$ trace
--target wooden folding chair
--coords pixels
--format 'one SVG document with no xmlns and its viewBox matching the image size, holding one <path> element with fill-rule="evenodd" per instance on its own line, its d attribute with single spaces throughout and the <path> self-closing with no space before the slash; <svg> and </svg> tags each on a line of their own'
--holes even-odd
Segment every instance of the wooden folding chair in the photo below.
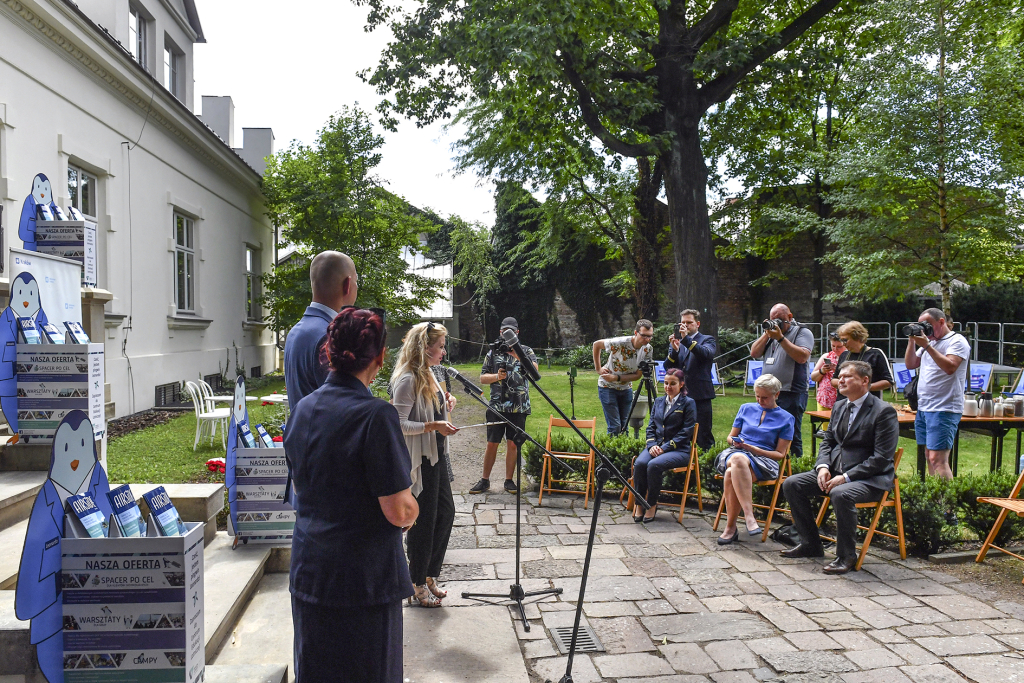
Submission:
<svg viewBox="0 0 1024 683">
<path fill-rule="evenodd" d="M 987 536 L 976 558 L 976 562 L 982 562 L 990 548 L 994 549 L 1022 560 L 1024 557 L 994 544 L 996 538 L 1009 512 L 1013 512 L 1024 518 L 1024 500 L 1019 497 L 1024 484 L 1024 470 L 1019 477 L 1010 493 L 1008 498 L 1001 498 L 979 497 L 976 501 L 992 504 L 1002 508 L 991 530 Z"/>
<path fill-rule="evenodd" d="M 680 523 L 683 517 L 686 499 L 690 497 L 696 498 L 699 511 L 703 512 L 699 459 L 699 453 L 696 443 L 699 425 L 695 424 L 691 440 L 690 457 L 687 466 L 671 469 L 666 473 L 679 474 L 685 473 L 684 487 L 682 491 L 662 490 L 661 494 L 678 495 L 682 496 L 680 504 L 672 503 L 658 503 L 666 507 L 680 507 L 680 513 L 678 519 Z M 626 506 L 631 512 L 635 504 L 633 495 L 624 487 L 620 496 L 620 502 L 628 494 Z M 690 485 L 691 475 L 695 475 L 696 492 L 690 492 Z M 633 457 L 631 469 L 635 466 L 637 455 Z M 634 479 L 631 473 L 629 480 L 630 485 L 633 485 Z"/>
<path fill-rule="evenodd" d="M 761 542 L 765 542 L 770 531 L 771 522 L 776 512 L 785 509 L 778 505 L 779 496 L 783 481 L 792 474 L 789 453 L 788 450 L 779 466 L 779 475 L 774 479 L 761 481 L 756 479 L 752 485 L 762 487 L 769 486 L 773 487 L 771 503 L 767 505 L 752 503 L 754 508 L 768 511 L 765 520 Z M 712 530 L 717 531 L 726 506 L 726 496 L 724 490 Z M 715 474 L 715 479 L 724 480 L 724 475 Z M 744 519 L 741 514 L 737 519 Z"/>
<path fill-rule="evenodd" d="M 563 460 L 587 461 L 587 476 L 583 491 L 567 488 L 560 488 L 552 485 L 559 484 L 565 485 L 574 484 L 578 486 L 580 482 L 573 481 L 568 479 L 556 479 L 553 474 L 554 464 L 550 455 L 544 453 L 543 458 L 541 482 L 538 500 L 538 505 L 542 504 L 544 492 L 560 492 L 585 495 L 585 510 L 589 503 L 589 498 L 594 492 L 594 467 L 596 454 L 592 449 L 587 453 L 570 453 L 553 451 L 551 447 L 552 443 L 552 428 L 572 429 L 569 421 L 549 416 L 549 424 L 547 432 L 546 449 Z M 589 420 L 575 420 L 571 423 L 581 430 L 591 429 L 590 442 L 594 443 L 597 421 L 595 417 Z"/>
<path fill-rule="evenodd" d="M 901 559 L 906 559 L 907 555 L 904 531 L 899 481 L 897 473 L 894 477 L 893 497 L 889 498 L 890 491 L 884 492 L 881 500 L 874 502 L 857 503 L 855 507 L 859 509 L 874 509 L 874 513 L 869 527 L 858 525 L 858 529 L 866 531 L 866 535 L 856 564 L 855 569 L 860 570 L 874 535 L 879 534 L 898 541 Z M 889 507 L 894 508 L 897 525 L 897 535 L 892 534 L 878 530 L 877 526 L 882 510 Z M 820 528 L 825 519 L 831 499 L 826 495 L 824 499 L 815 524 Z M 903 452 L 903 448 L 898 448 L 894 457 L 894 468 L 897 472 Z M 835 539 L 822 534 L 821 538 L 835 543 Z"/>
</svg>

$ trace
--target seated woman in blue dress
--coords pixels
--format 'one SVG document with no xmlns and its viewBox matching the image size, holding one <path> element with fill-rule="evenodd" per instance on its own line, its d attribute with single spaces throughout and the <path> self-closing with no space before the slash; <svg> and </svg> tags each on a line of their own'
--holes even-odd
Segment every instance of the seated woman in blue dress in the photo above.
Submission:
<svg viewBox="0 0 1024 683">
<path fill-rule="evenodd" d="M 634 506 L 634 522 L 647 524 L 654 519 L 665 471 L 686 466 L 689 462 L 692 437 L 696 418 L 696 403 L 682 393 L 685 385 L 685 372 L 680 369 L 669 369 L 666 374 L 664 382 L 665 396 L 656 398 L 647 430 L 647 446 L 634 461 L 633 472 L 634 488 L 644 496 L 651 508 L 644 514 L 641 505 Z"/>
<path fill-rule="evenodd" d="M 771 374 L 763 374 L 754 383 L 755 403 L 747 403 L 740 407 L 727 440 L 729 445 L 716 458 L 715 467 L 724 477 L 724 491 L 727 514 L 726 528 L 718 540 L 719 545 L 731 544 L 739 538 L 737 520 L 742 512 L 748 534 L 753 537 L 762 533 L 754 514 L 752 499 L 753 482 L 773 480 L 779 475 L 779 463 L 788 451 L 793 440 L 795 418 L 776 403 L 781 387 L 780 381 Z"/>
<path fill-rule="evenodd" d="M 368 387 L 384 364 L 386 332 L 379 314 L 352 307 L 341 311 L 327 329 L 326 348 L 331 370 L 323 386 L 298 401 L 283 439 L 295 489 L 301 500 L 294 531 L 290 571 L 296 680 L 302 683 L 322 682 L 399 683 L 403 680 L 403 631 L 402 600 L 414 593 L 403 550 L 402 535 L 417 519 L 418 505 L 411 492 L 410 460 L 396 407 L 372 395 Z"/>
</svg>

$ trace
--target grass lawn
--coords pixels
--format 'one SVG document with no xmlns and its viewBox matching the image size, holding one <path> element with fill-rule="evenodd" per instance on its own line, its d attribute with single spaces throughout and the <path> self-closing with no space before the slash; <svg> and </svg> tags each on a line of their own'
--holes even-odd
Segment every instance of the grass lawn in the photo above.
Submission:
<svg viewBox="0 0 1024 683">
<path fill-rule="evenodd" d="M 963 432 L 960 438 L 958 474 L 974 473 L 981 474 L 989 470 L 991 437 Z M 597 373 L 590 371 L 579 371 L 575 388 L 576 418 L 583 419 L 598 417 L 597 434 L 607 431 L 597 391 Z M 744 403 L 753 401 L 753 397 L 742 397 L 741 389 L 729 387 L 725 397 L 717 397 L 713 403 L 715 441 L 722 443 L 729 432 L 739 406 Z M 566 367 L 552 366 L 550 370 L 541 361 L 542 388 L 566 413 L 570 415 L 570 393 Z M 543 443 L 547 428 L 548 416 L 556 413 L 538 392 L 531 391 L 532 413 L 527 422 L 528 432 Z M 899 472 L 904 476 L 912 475 L 916 467 L 916 442 L 902 437 L 899 444 L 905 451 Z M 1005 438 L 1003 468 L 1013 472 L 1015 436 L 1012 432 Z M 479 376 L 480 367 L 477 363 L 455 366 L 469 378 L 476 380 Z M 802 424 L 802 434 L 806 453 L 810 452 L 810 421 L 805 417 Z M 812 395 L 809 402 L 808 410 L 814 410 L 817 405 Z"/>
<path fill-rule="evenodd" d="M 110 440 L 107 453 L 108 473 L 111 483 L 193 483 L 224 482 L 224 475 L 210 472 L 205 465 L 207 459 L 226 456 L 221 444 L 219 427 L 212 447 L 207 439 L 202 439 L 197 449 L 193 451 L 196 423 L 194 413 L 190 411 L 173 418 L 170 422 L 141 430 Z M 284 420 L 286 412 L 283 406 L 263 406 L 256 402 L 248 403 L 250 423 L 278 427 Z M 284 378 L 271 381 L 258 389 L 248 391 L 249 395 L 261 396 L 284 391 Z M 271 433 L 278 433 L 277 429 L 270 429 Z"/>
</svg>

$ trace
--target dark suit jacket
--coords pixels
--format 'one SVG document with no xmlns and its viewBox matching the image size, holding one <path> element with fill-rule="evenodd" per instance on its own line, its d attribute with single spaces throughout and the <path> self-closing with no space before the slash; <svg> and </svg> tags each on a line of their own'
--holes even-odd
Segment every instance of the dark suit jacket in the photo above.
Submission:
<svg viewBox="0 0 1024 683">
<path fill-rule="evenodd" d="M 321 359 L 321 349 L 326 336 L 327 328 L 332 320 L 329 314 L 317 308 L 310 306 L 296 325 L 292 327 L 287 336 L 284 357 L 284 371 L 290 409 L 293 413 L 299 401 L 320 387 L 327 378 L 329 371 L 326 361 Z"/>
<path fill-rule="evenodd" d="M 894 478 L 894 458 L 899 434 L 897 413 L 893 407 L 869 393 L 857 414 L 853 424 L 847 429 L 850 401 L 844 401 L 834 411 L 820 449 L 815 467 L 826 464 L 833 475 L 847 474 L 851 481 L 861 481 L 880 490 L 891 490 Z"/>
<path fill-rule="evenodd" d="M 664 364 L 665 370 L 673 368 L 683 369 L 686 375 L 686 395 L 696 400 L 714 399 L 715 391 L 712 381 L 712 368 L 713 360 L 717 351 L 717 345 L 715 337 L 698 333 L 692 336 L 683 336 L 678 352 L 673 349 L 670 341 L 668 348 L 668 354 Z"/>
<path fill-rule="evenodd" d="M 647 447 L 661 446 L 664 451 L 689 451 L 696 419 L 696 407 L 693 399 L 687 396 L 678 396 L 671 412 L 668 416 L 664 416 L 666 397 L 662 396 L 656 399 L 647 430 Z"/>
</svg>

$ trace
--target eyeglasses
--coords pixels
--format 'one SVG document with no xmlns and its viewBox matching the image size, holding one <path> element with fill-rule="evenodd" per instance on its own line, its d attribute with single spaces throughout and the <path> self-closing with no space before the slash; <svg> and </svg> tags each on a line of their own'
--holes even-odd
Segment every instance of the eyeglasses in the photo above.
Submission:
<svg viewBox="0 0 1024 683">
<path fill-rule="evenodd" d="M 848 343 L 849 339 L 847 338 L 839 338 L 838 340 L 845 345 L 846 344 Z"/>
<path fill-rule="evenodd" d="M 649 334 L 639 333 L 640 338 L 652 339 L 654 335 L 653 334 Z"/>
</svg>

